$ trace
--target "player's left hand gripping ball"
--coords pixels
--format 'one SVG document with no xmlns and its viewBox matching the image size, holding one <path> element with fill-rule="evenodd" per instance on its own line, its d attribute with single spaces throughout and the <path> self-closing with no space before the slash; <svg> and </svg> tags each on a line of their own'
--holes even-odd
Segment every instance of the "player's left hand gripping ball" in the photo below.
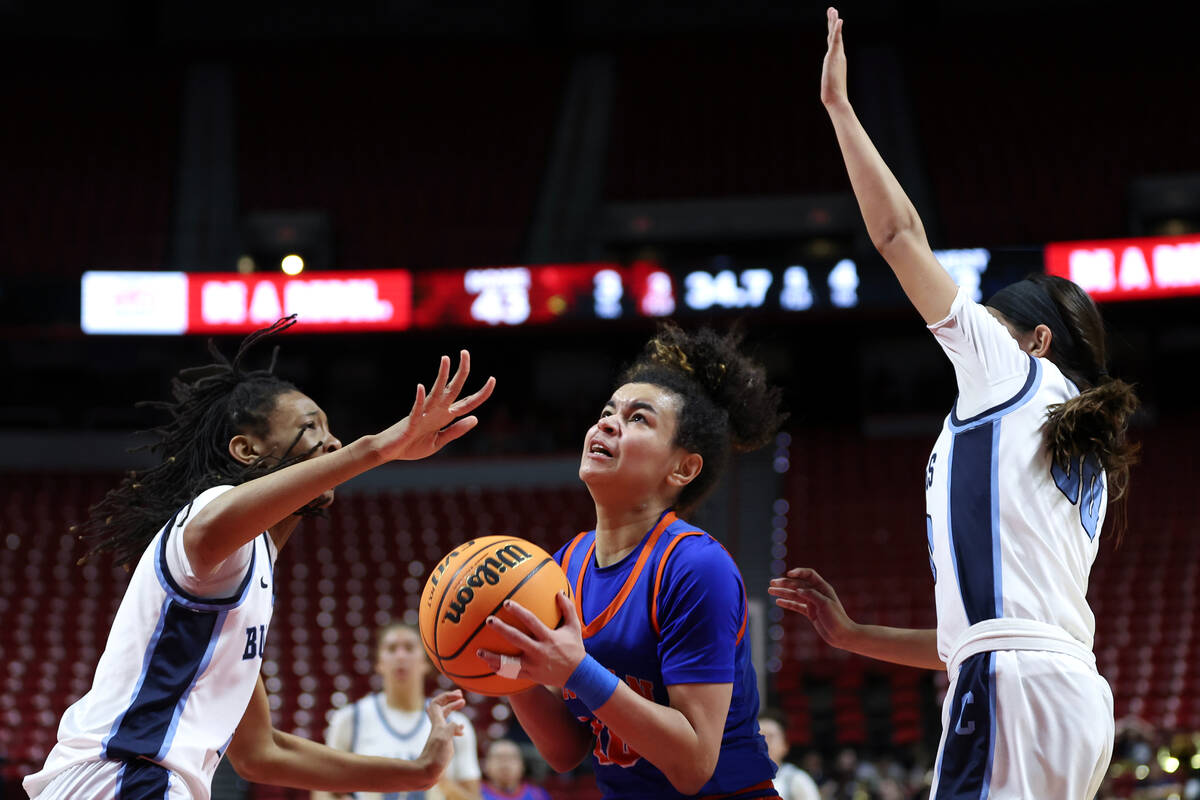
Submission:
<svg viewBox="0 0 1200 800">
<path fill-rule="evenodd" d="M 493 669 L 517 667 L 516 675 L 542 685 L 563 686 L 587 654 L 583 645 L 581 624 L 573 604 L 566 592 L 560 592 L 556 598 L 563 621 L 557 628 L 551 628 L 535 615 L 514 601 L 505 601 L 503 608 L 517 621 L 519 627 L 507 623 L 499 616 L 488 617 L 487 624 L 503 636 L 505 640 L 519 650 L 519 664 L 505 663 L 504 654 L 481 649 L 478 655 Z"/>
</svg>

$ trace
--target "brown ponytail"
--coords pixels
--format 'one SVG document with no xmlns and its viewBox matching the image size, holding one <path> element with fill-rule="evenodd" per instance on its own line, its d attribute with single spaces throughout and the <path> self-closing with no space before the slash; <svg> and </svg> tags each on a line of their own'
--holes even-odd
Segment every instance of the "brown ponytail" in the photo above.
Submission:
<svg viewBox="0 0 1200 800">
<path fill-rule="evenodd" d="M 1126 435 L 1130 419 L 1140 404 L 1132 385 L 1108 375 L 1105 328 L 1099 310 L 1089 295 L 1075 283 L 1057 276 L 1034 273 L 1025 279 L 1047 295 L 1060 320 L 1025 319 L 1005 308 L 998 309 L 1023 333 L 1043 323 L 1054 329 L 1057 322 L 1070 333 L 1052 338 L 1049 358 L 1080 390 L 1080 395 L 1050 407 L 1043 429 L 1044 442 L 1052 462 L 1067 471 L 1089 455 L 1099 461 L 1107 476 L 1109 499 L 1118 515 L 1114 527 L 1119 542 L 1125 527 L 1125 503 L 1131 466 L 1137 461 L 1138 445 L 1128 441 Z"/>
</svg>

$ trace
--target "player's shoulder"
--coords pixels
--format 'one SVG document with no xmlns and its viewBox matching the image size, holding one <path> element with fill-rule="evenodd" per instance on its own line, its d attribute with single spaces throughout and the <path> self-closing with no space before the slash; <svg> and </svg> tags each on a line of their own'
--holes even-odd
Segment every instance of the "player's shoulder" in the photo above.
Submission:
<svg viewBox="0 0 1200 800">
<path fill-rule="evenodd" d="M 678 520 L 665 530 L 665 552 L 669 549 L 669 556 L 672 561 L 678 560 L 682 563 L 733 563 L 732 558 L 722 544 L 708 532 L 683 520 Z"/>
</svg>

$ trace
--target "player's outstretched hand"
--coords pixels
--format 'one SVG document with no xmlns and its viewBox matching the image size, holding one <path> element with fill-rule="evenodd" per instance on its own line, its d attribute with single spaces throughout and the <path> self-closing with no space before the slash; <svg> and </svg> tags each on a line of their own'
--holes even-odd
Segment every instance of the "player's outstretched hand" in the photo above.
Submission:
<svg viewBox="0 0 1200 800">
<path fill-rule="evenodd" d="M 481 389 L 468 397 L 459 399 L 470 370 L 470 353 L 462 349 L 458 370 L 450 377 L 450 357 L 442 356 L 434 384 L 427 394 L 423 384 L 418 385 L 414 402 L 408 416 L 376 436 L 376 445 L 383 461 L 422 459 L 438 452 L 441 448 L 465 434 L 478 423 L 478 418 L 469 415 L 489 398 L 495 386 L 495 377 L 490 377 Z"/>
<path fill-rule="evenodd" d="M 800 613 L 808 618 L 820 636 L 831 645 L 840 649 L 848 649 L 857 628 L 856 623 L 850 619 L 832 586 L 812 568 L 795 568 L 788 571 L 785 577 L 771 579 L 767 594 L 775 597 L 776 605 L 783 609 Z"/>
<path fill-rule="evenodd" d="M 441 693 L 432 698 L 426 707 L 426 712 L 431 722 L 431 730 L 423 750 L 417 761 L 429 767 L 430 787 L 439 779 L 454 756 L 453 739 L 463 733 L 463 725 L 447 721 L 447 714 L 465 707 L 465 700 L 460 689 Z"/>
<path fill-rule="evenodd" d="M 495 616 L 489 616 L 486 622 L 519 650 L 520 668 L 515 677 L 531 680 L 544 685 L 559 687 L 563 686 L 585 656 L 580 620 L 572 602 L 565 593 L 559 592 L 555 598 L 564 621 L 556 628 L 551 630 L 535 615 L 514 601 L 506 600 L 503 607 L 529 631 L 528 635 Z M 493 671 L 501 669 L 501 654 L 480 649 L 477 654 Z"/>
<path fill-rule="evenodd" d="M 847 69 L 842 37 L 842 22 L 835 8 L 831 7 L 827 9 L 827 52 L 824 59 L 821 82 L 821 101 L 827 107 L 848 101 L 846 74 Z"/>
</svg>

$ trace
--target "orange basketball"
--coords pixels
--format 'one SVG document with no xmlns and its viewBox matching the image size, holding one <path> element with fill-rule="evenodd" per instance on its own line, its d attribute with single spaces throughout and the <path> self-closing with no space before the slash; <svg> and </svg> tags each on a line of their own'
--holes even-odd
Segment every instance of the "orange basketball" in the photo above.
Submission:
<svg viewBox="0 0 1200 800">
<path fill-rule="evenodd" d="M 493 614 L 514 627 L 526 630 L 508 611 L 502 609 L 502 602 L 510 599 L 522 605 L 551 628 L 556 628 L 562 618 L 554 597 L 561 591 L 571 595 L 566 576 L 550 554 L 539 547 L 518 537 L 495 535 L 475 539 L 458 546 L 434 567 L 423 590 L 419 613 L 419 627 L 424 648 L 437 669 L 464 689 L 486 695 L 499 696 L 520 692 L 534 685 L 531 680 L 506 678 L 496 675 L 475 652 L 480 649 L 512 655 L 518 652 L 502 635 L 485 624 L 487 617 Z"/>
</svg>

